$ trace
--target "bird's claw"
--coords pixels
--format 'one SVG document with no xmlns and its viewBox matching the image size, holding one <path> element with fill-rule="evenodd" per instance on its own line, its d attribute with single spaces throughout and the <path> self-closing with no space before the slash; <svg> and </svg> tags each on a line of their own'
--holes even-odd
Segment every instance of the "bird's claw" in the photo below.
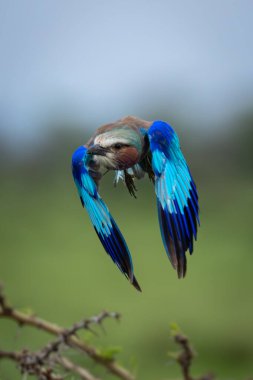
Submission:
<svg viewBox="0 0 253 380">
<path fill-rule="evenodd" d="M 134 175 L 129 174 L 126 170 L 124 170 L 125 182 L 127 188 L 131 196 L 134 196 L 132 197 L 137 198 L 136 193 L 137 189 L 134 182 Z"/>
</svg>

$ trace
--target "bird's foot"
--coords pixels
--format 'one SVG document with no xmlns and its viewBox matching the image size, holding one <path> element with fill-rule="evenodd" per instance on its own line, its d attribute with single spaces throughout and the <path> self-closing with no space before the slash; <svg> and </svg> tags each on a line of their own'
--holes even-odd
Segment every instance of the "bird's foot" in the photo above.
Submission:
<svg viewBox="0 0 253 380">
<path fill-rule="evenodd" d="M 134 182 L 134 176 L 128 173 L 127 170 L 124 170 L 125 182 L 127 188 L 131 196 L 134 196 L 132 197 L 137 198 L 136 193 L 137 189 Z"/>
</svg>

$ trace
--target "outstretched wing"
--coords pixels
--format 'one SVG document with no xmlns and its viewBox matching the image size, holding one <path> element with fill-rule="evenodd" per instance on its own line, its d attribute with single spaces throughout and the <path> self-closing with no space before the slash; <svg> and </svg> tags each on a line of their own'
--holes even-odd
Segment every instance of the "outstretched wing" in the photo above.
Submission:
<svg viewBox="0 0 253 380">
<path fill-rule="evenodd" d="M 90 175 L 88 167 L 89 156 L 86 154 L 87 148 L 81 145 L 74 153 L 72 157 L 72 171 L 74 179 L 82 204 L 87 210 L 95 230 L 106 251 L 119 268 L 136 288 L 136 289 L 141 290 L 137 281 L 133 273 L 133 266 L 130 253 L 124 238 L 109 211 L 106 205 L 98 193 L 97 188 L 93 179 Z"/>
<path fill-rule="evenodd" d="M 160 228 L 163 242 L 168 256 L 173 266 L 177 270 L 179 278 L 184 277 L 186 273 L 186 258 L 185 254 L 188 249 L 191 254 L 193 251 L 193 236 L 196 241 L 197 233 L 197 224 L 199 224 L 199 217 L 198 196 L 196 187 L 184 157 L 181 151 L 178 138 L 171 126 L 162 121 L 155 121 L 148 130 L 148 134 L 152 156 L 152 167 L 155 174 L 155 187 Z"/>
</svg>

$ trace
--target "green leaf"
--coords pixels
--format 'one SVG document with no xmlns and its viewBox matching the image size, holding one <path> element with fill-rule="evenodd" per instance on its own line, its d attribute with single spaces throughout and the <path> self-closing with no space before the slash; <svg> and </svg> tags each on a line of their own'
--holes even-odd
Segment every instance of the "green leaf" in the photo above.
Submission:
<svg viewBox="0 0 253 380">
<path fill-rule="evenodd" d="M 24 314 L 28 316 L 36 315 L 35 314 L 35 312 L 31 309 L 33 308 L 27 307 L 22 307 L 24 308 L 20 308 L 17 310 Z"/>
<path fill-rule="evenodd" d="M 111 346 L 113 347 L 109 347 L 101 349 L 98 351 L 99 353 L 104 359 L 109 360 L 113 360 L 117 354 L 119 354 L 122 350 L 122 348 L 118 346 Z"/>
<path fill-rule="evenodd" d="M 170 332 L 172 337 L 173 335 L 173 337 L 178 334 L 182 334 L 182 331 L 177 323 L 171 323 L 170 326 Z"/>
</svg>

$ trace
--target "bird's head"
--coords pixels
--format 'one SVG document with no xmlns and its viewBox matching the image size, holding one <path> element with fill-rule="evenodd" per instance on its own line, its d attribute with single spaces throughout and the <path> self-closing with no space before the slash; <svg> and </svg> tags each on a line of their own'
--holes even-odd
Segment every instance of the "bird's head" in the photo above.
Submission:
<svg viewBox="0 0 253 380">
<path fill-rule="evenodd" d="M 94 138 L 92 142 L 88 147 L 87 153 L 94 156 L 95 161 L 108 169 L 119 170 L 130 168 L 138 162 L 142 154 L 143 145 L 141 136 L 138 131 L 129 127 L 125 125 L 98 133 Z"/>
</svg>

